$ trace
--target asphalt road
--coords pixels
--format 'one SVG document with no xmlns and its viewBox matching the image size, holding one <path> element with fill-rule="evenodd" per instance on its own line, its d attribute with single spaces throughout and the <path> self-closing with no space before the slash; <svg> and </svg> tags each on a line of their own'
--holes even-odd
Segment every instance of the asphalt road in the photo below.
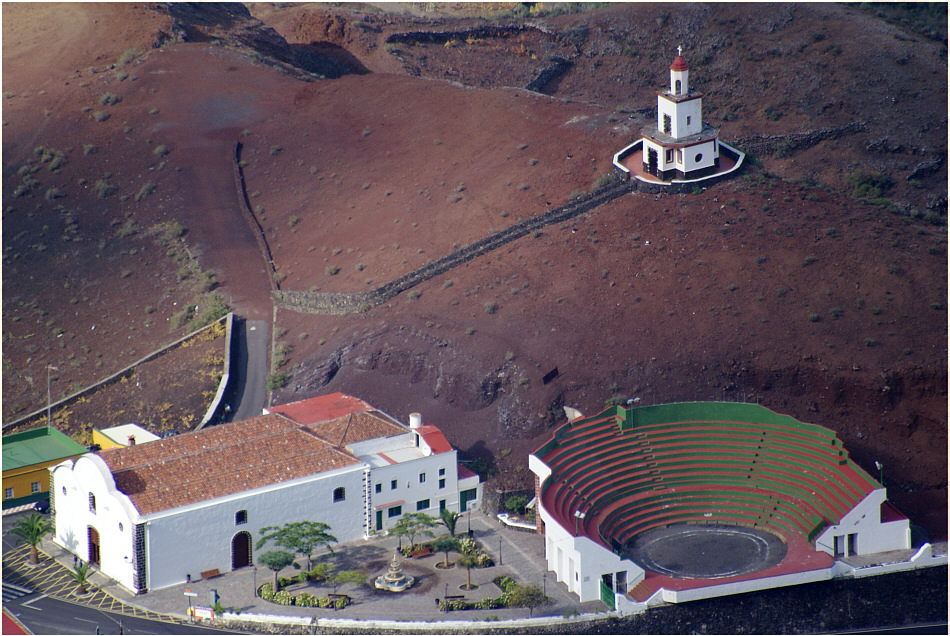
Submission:
<svg viewBox="0 0 950 636">
<path fill-rule="evenodd" d="M 226 421 L 235 421 L 260 415 L 265 405 L 268 351 L 269 347 L 269 324 L 265 321 L 252 321 L 236 318 L 233 325 L 232 374 L 232 386 L 229 399 L 231 411 Z"/>
<path fill-rule="evenodd" d="M 122 615 L 33 593 L 5 602 L 3 607 L 36 634 L 212 634 L 237 633 L 211 628 L 151 620 L 143 618 Z"/>
</svg>

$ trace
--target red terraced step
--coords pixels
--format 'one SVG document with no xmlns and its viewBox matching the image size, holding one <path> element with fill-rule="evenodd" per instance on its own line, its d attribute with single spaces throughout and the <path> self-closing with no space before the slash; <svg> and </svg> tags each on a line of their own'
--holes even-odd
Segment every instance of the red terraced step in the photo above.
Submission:
<svg viewBox="0 0 950 636">
<path fill-rule="evenodd" d="M 655 578 L 645 578 L 626 593 L 636 601 L 642 603 L 649 599 L 661 586 L 662 580 Z"/>
</svg>

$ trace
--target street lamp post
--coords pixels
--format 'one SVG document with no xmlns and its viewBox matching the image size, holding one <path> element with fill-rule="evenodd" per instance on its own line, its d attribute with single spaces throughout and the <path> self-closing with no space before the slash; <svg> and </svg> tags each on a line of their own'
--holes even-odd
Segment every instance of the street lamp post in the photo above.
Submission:
<svg viewBox="0 0 950 636">
<path fill-rule="evenodd" d="M 47 424 L 48 429 L 47 434 L 49 434 L 51 427 L 51 370 L 59 370 L 58 368 L 48 364 L 47 367 L 47 390 L 48 395 Z"/>
<path fill-rule="evenodd" d="M 875 461 L 875 466 L 879 471 L 879 475 L 880 479 L 879 480 L 882 486 L 884 485 L 883 482 L 883 465 L 880 461 Z"/>
<path fill-rule="evenodd" d="M 543 596 L 546 597 L 546 572 L 544 572 L 542 576 L 543 586 Z"/>
<path fill-rule="evenodd" d="M 503 565 L 502 552 L 502 538 L 503 537 L 499 536 L 499 565 Z"/>
</svg>

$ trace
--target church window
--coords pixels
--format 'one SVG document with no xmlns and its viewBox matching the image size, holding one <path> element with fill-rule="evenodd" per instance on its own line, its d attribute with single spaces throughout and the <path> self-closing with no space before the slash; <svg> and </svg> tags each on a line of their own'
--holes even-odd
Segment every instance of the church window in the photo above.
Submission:
<svg viewBox="0 0 950 636">
<path fill-rule="evenodd" d="M 40 482 L 36 481 L 38 482 L 32 482 L 31 485 L 31 493 L 36 494 L 34 493 L 39 493 L 41 488 Z"/>
<path fill-rule="evenodd" d="M 682 84 L 681 80 L 676 80 L 675 83 L 675 94 L 680 94 L 682 91 Z"/>
<path fill-rule="evenodd" d="M 691 123 L 691 116 L 687 116 L 686 119 L 686 123 L 688 127 Z"/>
<path fill-rule="evenodd" d="M 93 493 L 89 493 L 88 497 L 89 505 L 89 511 L 94 514 L 96 513 L 96 498 Z"/>
<path fill-rule="evenodd" d="M 668 149 L 666 153 L 666 162 L 668 163 L 672 163 L 674 158 L 674 152 L 672 149 Z"/>
<path fill-rule="evenodd" d="M 671 132 L 671 125 L 672 127 L 671 117 L 667 114 L 663 114 L 663 128 L 662 132 L 668 134 Z"/>
<path fill-rule="evenodd" d="M 242 525 L 247 523 L 248 519 L 248 515 L 247 510 L 240 510 L 235 513 L 235 525 Z"/>
<path fill-rule="evenodd" d="M 677 149 L 677 160 L 678 164 L 683 162 L 683 153 L 682 149 Z"/>
<path fill-rule="evenodd" d="M 696 157 L 695 158 L 695 162 L 700 163 L 703 157 L 704 156 L 700 153 L 697 153 Z"/>
<path fill-rule="evenodd" d="M 339 502 L 345 500 L 345 487 L 337 487 L 333 492 L 333 502 Z"/>
<path fill-rule="evenodd" d="M 375 486 L 375 493 L 379 494 L 380 493 L 382 492 L 382 484 L 380 483 L 376 483 Z"/>
</svg>

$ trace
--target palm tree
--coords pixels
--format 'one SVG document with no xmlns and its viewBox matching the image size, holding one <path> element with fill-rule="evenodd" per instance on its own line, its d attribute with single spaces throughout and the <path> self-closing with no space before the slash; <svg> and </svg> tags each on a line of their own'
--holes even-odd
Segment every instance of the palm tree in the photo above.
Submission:
<svg viewBox="0 0 950 636">
<path fill-rule="evenodd" d="M 437 551 L 445 553 L 445 561 L 443 567 L 448 569 L 450 566 L 448 559 L 448 553 L 452 551 L 456 551 L 458 547 L 455 539 L 451 537 L 441 536 L 432 543 L 432 548 Z"/>
<path fill-rule="evenodd" d="M 77 584 L 76 594 L 81 595 L 85 594 L 87 590 L 89 567 L 88 563 L 80 561 L 78 565 L 76 565 L 73 571 L 67 572 Z"/>
<path fill-rule="evenodd" d="M 457 560 L 457 564 L 466 568 L 467 574 L 467 582 L 465 588 L 467 590 L 475 589 L 477 586 L 473 587 L 471 581 L 471 569 L 477 565 L 476 559 L 470 555 L 463 555 Z"/>
<path fill-rule="evenodd" d="M 52 526 L 49 520 L 38 513 L 33 513 L 28 517 L 17 520 L 10 532 L 21 537 L 15 542 L 17 546 L 22 540 L 31 546 L 29 563 L 34 565 L 38 564 L 38 545 L 46 534 L 50 533 Z"/>
<path fill-rule="evenodd" d="M 460 514 L 445 508 L 440 513 L 440 522 L 449 530 L 450 536 L 454 537 L 457 522 L 460 516 Z"/>
</svg>

